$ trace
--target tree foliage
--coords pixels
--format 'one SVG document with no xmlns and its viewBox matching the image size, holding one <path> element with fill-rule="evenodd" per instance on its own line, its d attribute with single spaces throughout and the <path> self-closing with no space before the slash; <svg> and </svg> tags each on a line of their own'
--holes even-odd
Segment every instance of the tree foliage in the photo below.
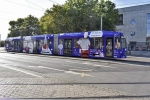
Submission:
<svg viewBox="0 0 150 100">
<path fill-rule="evenodd" d="M 0 47 L 4 47 L 5 43 L 5 41 L 0 41 Z"/>
<path fill-rule="evenodd" d="M 37 29 L 40 29 L 39 22 L 38 18 L 35 17 L 31 15 L 30 15 L 25 18 L 18 18 L 15 22 L 14 20 L 9 22 L 10 28 L 9 27 L 10 34 L 9 32 L 8 37 L 14 37 L 22 35 L 22 36 L 27 35 L 25 36 L 36 34 L 40 34 L 40 30 Z"/>
<path fill-rule="evenodd" d="M 107 1 L 101 0 L 102 1 L 96 0 L 67 0 L 65 4 L 63 5 L 52 5 L 54 6 L 50 9 L 47 9 L 45 12 L 44 16 L 41 17 L 40 22 L 42 32 L 47 33 L 55 33 L 72 32 L 96 30 L 100 30 L 100 19 L 102 15 L 103 21 L 103 30 L 115 30 L 115 26 L 117 22 L 118 18 L 118 11 L 119 10 L 115 9 L 115 4 L 112 2 L 108 0 Z"/>
<path fill-rule="evenodd" d="M 46 10 L 44 14 L 40 19 L 40 21 L 35 17 L 31 15 L 30 15 L 25 18 L 19 18 L 15 21 L 11 21 L 9 22 L 10 28 L 9 27 L 10 33 L 8 34 L 9 38 L 11 36 L 20 36 L 20 34 L 25 35 L 31 35 L 34 33 L 33 32 L 37 34 L 46 34 L 50 33 L 57 34 L 57 33 L 72 32 L 89 31 L 96 30 L 100 30 L 100 20 L 102 15 L 103 21 L 103 30 L 115 30 L 115 26 L 118 20 L 118 11 L 115 7 L 115 4 L 112 2 L 108 0 L 68 0 L 62 5 L 53 5 L 53 7 L 49 9 Z"/>
</svg>

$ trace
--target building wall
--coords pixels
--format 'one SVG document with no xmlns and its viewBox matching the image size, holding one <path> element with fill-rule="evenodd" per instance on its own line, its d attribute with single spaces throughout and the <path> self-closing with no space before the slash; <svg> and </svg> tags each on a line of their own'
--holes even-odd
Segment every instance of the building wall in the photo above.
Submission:
<svg viewBox="0 0 150 100">
<path fill-rule="evenodd" d="M 125 38 L 127 38 L 128 42 L 146 42 L 147 28 L 147 13 L 150 13 L 150 4 L 148 4 L 144 5 L 136 6 L 124 8 L 117 9 L 119 10 L 119 14 L 123 14 L 123 25 L 118 25 L 116 26 L 116 30 L 124 33 Z M 132 24 L 130 23 L 133 18 L 135 20 L 135 24 Z M 135 35 L 133 36 L 131 36 L 131 31 L 135 32 Z"/>
</svg>

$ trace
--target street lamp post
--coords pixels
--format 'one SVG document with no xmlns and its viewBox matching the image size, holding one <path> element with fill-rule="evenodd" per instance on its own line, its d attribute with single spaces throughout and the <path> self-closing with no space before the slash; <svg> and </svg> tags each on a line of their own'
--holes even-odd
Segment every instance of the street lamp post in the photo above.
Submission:
<svg viewBox="0 0 150 100">
<path fill-rule="evenodd" d="M 103 18 L 106 14 L 106 10 L 105 12 L 106 9 L 103 9 L 105 10 L 101 13 L 100 24 L 100 28 L 101 32 L 103 28 Z"/>
<path fill-rule="evenodd" d="M 101 22 L 100 27 L 100 28 L 102 32 L 102 27 L 103 21 L 102 14 L 101 17 L 100 24 Z"/>
<path fill-rule="evenodd" d="M 103 17 L 106 16 L 108 9 L 106 6 L 104 8 L 100 8 L 102 9 L 101 12 L 100 25 L 100 29 L 102 32 L 103 26 Z"/>
</svg>

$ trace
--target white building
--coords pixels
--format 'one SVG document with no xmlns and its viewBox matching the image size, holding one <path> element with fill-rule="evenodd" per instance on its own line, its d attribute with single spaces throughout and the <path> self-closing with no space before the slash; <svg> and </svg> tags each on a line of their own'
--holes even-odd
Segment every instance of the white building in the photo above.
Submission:
<svg viewBox="0 0 150 100">
<path fill-rule="evenodd" d="M 148 45 L 150 41 L 150 4 L 145 4 L 147 5 L 142 5 L 129 7 L 117 9 L 119 10 L 119 21 L 117 27 L 116 25 L 116 30 L 124 33 L 124 36 L 127 38 L 128 42 L 132 45 L 130 45 L 132 49 L 136 50 L 140 47 L 142 47 L 143 50 L 148 48 Z"/>
</svg>

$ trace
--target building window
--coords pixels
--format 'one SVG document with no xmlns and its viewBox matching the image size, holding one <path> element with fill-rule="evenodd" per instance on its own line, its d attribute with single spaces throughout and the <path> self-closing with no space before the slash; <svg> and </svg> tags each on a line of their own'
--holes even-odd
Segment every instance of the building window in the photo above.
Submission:
<svg viewBox="0 0 150 100">
<path fill-rule="evenodd" d="M 136 22 L 133 18 L 130 22 L 133 26 Z"/>
<path fill-rule="evenodd" d="M 150 13 L 147 14 L 147 19 L 150 19 Z"/>
<path fill-rule="evenodd" d="M 148 13 L 147 16 L 147 37 L 150 37 L 150 13 Z"/>
<path fill-rule="evenodd" d="M 132 30 L 130 33 L 131 36 L 134 36 L 135 34 L 134 30 L 133 32 Z"/>
<path fill-rule="evenodd" d="M 117 24 L 118 25 L 123 25 L 123 14 L 120 14 L 119 17 Z"/>
<path fill-rule="evenodd" d="M 147 29 L 147 37 L 150 37 L 150 29 Z"/>
</svg>

